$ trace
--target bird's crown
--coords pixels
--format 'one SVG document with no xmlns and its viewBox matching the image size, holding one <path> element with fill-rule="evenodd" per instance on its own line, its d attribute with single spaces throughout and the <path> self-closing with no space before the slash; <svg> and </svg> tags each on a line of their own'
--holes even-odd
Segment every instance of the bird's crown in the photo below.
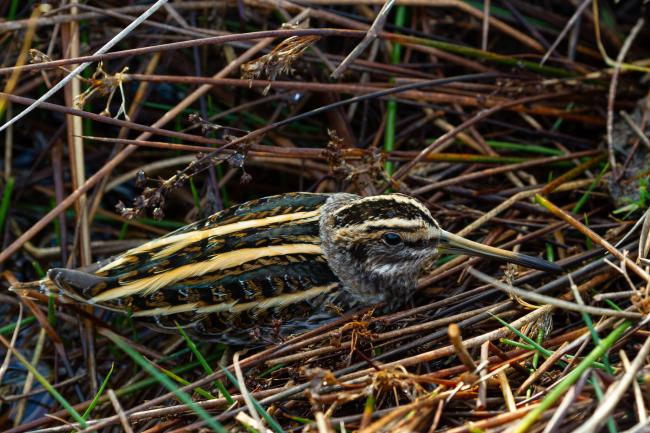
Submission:
<svg viewBox="0 0 650 433">
<path fill-rule="evenodd" d="M 406 241 L 418 242 L 431 238 L 433 232 L 441 230 L 438 223 L 434 220 L 429 211 L 424 205 L 415 199 L 401 194 L 390 194 L 386 195 L 360 198 L 340 207 L 332 212 L 329 229 L 333 231 L 336 239 L 351 241 L 369 241 L 381 238 L 388 244 L 395 244 Z"/>
</svg>

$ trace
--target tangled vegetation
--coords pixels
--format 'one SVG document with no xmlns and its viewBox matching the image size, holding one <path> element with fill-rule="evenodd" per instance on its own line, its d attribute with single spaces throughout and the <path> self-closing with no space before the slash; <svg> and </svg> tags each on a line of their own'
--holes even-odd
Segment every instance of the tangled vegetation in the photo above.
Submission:
<svg viewBox="0 0 650 433">
<path fill-rule="evenodd" d="M 0 110 L 3 144 L 0 267 L 0 429 L 9 432 L 182 432 L 186 431 L 329 432 L 650 432 L 650 300 L 648 182 L 650 155 L 649 26 L 644 20 L 647 1 L 527 1 L 313 0 L 301 2 L 268 0 L 136 2 L 102 1 L 40 3 L 13 0 L 0 3 L 0 43 L 2 47 Z M 49 267 L 83 267 L 245 200 L 291 191 L 350 192 L 368 196 L 394 190 L 420 198 L 446 230 L 488 244 L 543 257 L 565 268 L 556 275 L 463 256 L 441 256 L 420 279 L 418 295 L 410 308 L 384 316 L 373 310 L 342 314 L 334 324 L 247 352 L 191 338 L 182 331 L 165 335 L 125 316 L 45 293 L 8 291 L 12 283 L 41 279 Z"/>
</svg>

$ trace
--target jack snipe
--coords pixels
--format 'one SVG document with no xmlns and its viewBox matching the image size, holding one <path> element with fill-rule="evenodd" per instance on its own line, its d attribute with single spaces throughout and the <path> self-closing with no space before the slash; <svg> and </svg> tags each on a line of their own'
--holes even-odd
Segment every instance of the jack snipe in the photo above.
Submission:
<svg viewBox="0 0 650 433">
<path fill-rule="evenodd" d="M 415 199 L 399 194 L 365 197 L 345 193 L 327 194 L 291 193 L 248 202 L 221 212 L 83 270 L 51 269 L 40 284 L 42 288 L 62 293 L 76 300 L 152 321 L 160 328 L 175 330 L 177 322 L 199 337 L 240 345 L 261 344 L 250 336 L 254 332 L 267 338 L 280 337 L 310 329 L 336 317 L 338 311 L 349 311 L 384 301 L 387 310 L 397 309 L 411 300 L 423 265 L 440 253 L 453 252 L 501 259 L 537 269 L 556 272 L 560 267 L 541 259 L 483 245 L 442 230 L 425 206 Z M 29 282 L 14 289 L 27 288 Z"/>
</svg>

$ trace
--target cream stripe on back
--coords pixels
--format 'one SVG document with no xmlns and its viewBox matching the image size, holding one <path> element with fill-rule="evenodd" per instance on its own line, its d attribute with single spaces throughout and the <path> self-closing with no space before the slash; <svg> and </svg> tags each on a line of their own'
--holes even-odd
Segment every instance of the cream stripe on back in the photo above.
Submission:
<svg viewBox="0 0 650 433">
<path fill-rule="evenodd" d="M 212 272 L 237 266 L 264 257 L 295 254 L 322 254 L 321 245 L 311 244 L 286 244 L 256 248 L 246 248 L 217 255 L 207 260 L 178 267 L 150 277 L 131 282 L 120 287 L 108 290 L 90 299 L 90 302 L 97 303 L 120 298 L 137 294 L 148 295 L 166 286 L 190 277 L 200 276 Z"/>
<path fill-rule="evenodd" d="M 336 287 L 338 283 L 334 283 L 329 285 L 319 286 L 300 292 L 280 295 L 259 301 L 248 302 L 239 304 L 235 302 L 229 303 L 223 303 L 200 307 L 198 303 L 191 303 L 169 307 L 161 307 L 132 313 L 134 317 L 146 317 L 162 315 L 168 315 L 193 311 L 199 314 L 217 313 L 221 312 L 240 313 L 251 309 L 262 310 L 295 303 L 315 297 L 321 294 L 326 293 Z"/>
<path fill-rule="evenodd" d="M 112 269 L 122 264 L 126 256 L 144 252 L 167 245 L 169 246 L 155 254 L 151 259 L 156 259 L 166 256 L 186 247 L 191 244 L 213 236 L 220 236 L 251 228 L 262 227 L 272 224 L 307 219 L 309 218 L 314 219 L 320 217 L 320 210 L 307 212 L 299 212 L 245 221 L 241 221 L 204 230 L 196 230 L 185 233 L 181 233 L 153 240 L 133 249 L 130 250 L 121 257 L 98 270 L 98 273 Z"/>
</svg>

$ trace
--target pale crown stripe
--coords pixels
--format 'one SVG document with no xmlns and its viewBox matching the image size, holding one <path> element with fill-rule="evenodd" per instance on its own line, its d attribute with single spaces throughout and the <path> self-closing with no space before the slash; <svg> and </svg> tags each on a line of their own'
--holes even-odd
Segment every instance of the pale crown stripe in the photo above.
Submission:
<svg viewBox="0 0 650 433">
<path fill-rule="evenodd" d="M 384 227 L 397 230 L 402 229 L 422 229 L 426 227 L 422 220 L 409 220 L 401 218 L 389 218 L 391 219 L 376 220 L 372 220 L 359 224 L 347 226 L 339 230 L 338 233 L 342 234 L 347 233 L 356 233 L 369 230 L 373 228 L 384 228 Z"/>
<path fill-rule="evenodd" d="M 240 313 L 249 310 L 262 310 L 291 304 L 315 297 L 321 294 L 326 293 L 336 287 L 338 283 L 334 283 L 326 286 L 318 286 L 301 292 L 279 295 L 263 300 L 244 303 L 223 303 L 200 307 L 198 303 L 191 303 L 177 306 L 156 308 L 133 313 L 133 317 L 148 317 L 162 315 L 168 315 L 193 311 L 198 314 L 221 313 L 219 312 Z"/>
<path fill-rule="evenodd" d="M 360 203 L 366 202 L 385 201 L 392 201 L 398 203 L 407 203 L 416 207 L 426 214 L 430 215 L 430 211 L 421 203 L 417 200 L 410 197 L 397 194 L 390 194 L 386 195 L 382 195 L 366 197 L 353 201 L 346 205 L 341 207 L 334 212 L 335 215 L 345 210 L 356 206 Z"/>
<path fill-rule="evenodd" d="M 167 245 L 169 246 L 160 251 L 153 256 L 154 259 L 167 256 L 191 244 L 213 236 L 220 236 L 251 228 L 262 227 L 273 224 L 311 218 L 318 218 L 320 214 L 320 210 L 306 212 L 299 212 L 245 221 L 241 221 L 204 230 L 197 230 L 168 236 L 153 240 L 130 250 L 121 257 L 101 268 L 96 272 L 101 272 L 109 270 L 121 265 L 124 261 L 125 257 L 135 254 L 144 252 Z"/>
<path fill-rule="evenodd" d="M 102 302 L 137 294 L 148 295 L 166 286 L 190 277 L 200 276 L 215 271 L 234 267 L 264 257 L 298 254 L 323 254 L 320 245 L 312 244 L 287 244 L 257 248 L 246 248 L 217 255 L 207 260 L 178 267 L 154 276 L 128 283 L 123 286 L 109 290 L 91 298 L 90 302 Z"/>
</svg>

